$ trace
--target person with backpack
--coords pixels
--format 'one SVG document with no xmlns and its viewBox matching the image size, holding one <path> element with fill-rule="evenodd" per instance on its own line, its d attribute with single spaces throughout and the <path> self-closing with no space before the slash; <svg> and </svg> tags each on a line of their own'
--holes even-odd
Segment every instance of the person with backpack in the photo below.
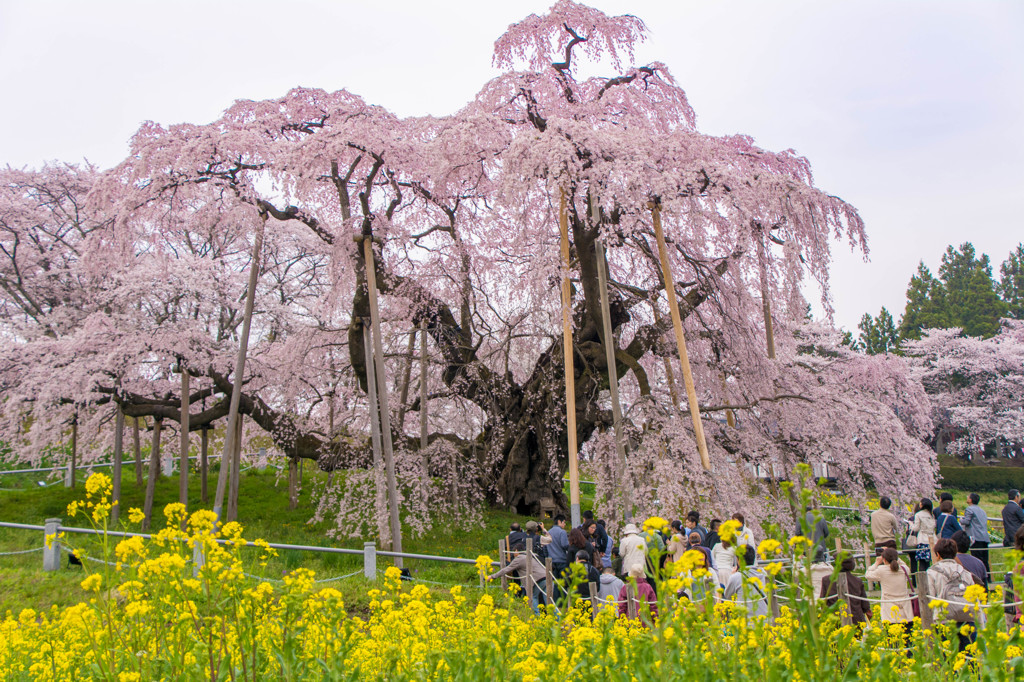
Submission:
<svg viewBox="0 0 1024 682">
<path fill-rule="evenodd" d="M 927 570 L 926 593 L 929 602 L 936 601 L 941 602 L 933 610 L 933 622 L 952 621 L 959 641 L 959 651 L 963 651 L 967 645 L 975 641 L 976 636 L 974 615 L 965 597 L 967 587 L 980 583 L 975 576 L 956 561 L 958 551 L 956 543 L 948 538 L 941 538 L 934 544 L 934 551 L 937 556 L 937 562 Z M 970 624 L 969 633 L 965 635 L 962 631 L 965 624 Z"/>
<path fill-rule="evenodd" d="M 532 540 L 533 552 L 537 558 L 544 562 L 548 555 L 547 546 L 543 543 L 541 534 L 542 526 L 535 521 L 530 520 L 525 524 L 526 532 L 526 540 Z"/>
<path fill-rule="evenodd" d="M 932 501 L 928 498 L 922 498 L 921 502 L 917 505 L 907 538 L 908 548 L 918 548 L 916 552 L 911 553 L 911 573 L 916 574 L 919 570 L 924 571 L 930 566 L 932 558 L 930 548 L 936 537 L 936 524 L 932 509 Z"/>
<path fill-rule="evenodd" d="M 598 606 L 601 608 L 607 608 L 617 611 L 616 604 L 619 594 L 624 586 L 624 582 L 616 576 L 613 568 L 609 566 L 604 568 L 600 576 L 598 595 L 603 603 Z"/>
</svg>

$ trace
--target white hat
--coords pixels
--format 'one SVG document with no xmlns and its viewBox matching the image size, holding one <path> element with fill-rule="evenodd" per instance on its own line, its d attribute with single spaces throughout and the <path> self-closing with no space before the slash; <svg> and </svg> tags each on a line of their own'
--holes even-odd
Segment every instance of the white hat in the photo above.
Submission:
<svg viewBox="0 0 1024 682">
<path fill-rule="evenodd" d="M 623 532 L 625 535 L 634 534 L 638 534 L 639 532 L 637 528 L 633 523 L 628 523 L 624 528 Z"/>
</svg>

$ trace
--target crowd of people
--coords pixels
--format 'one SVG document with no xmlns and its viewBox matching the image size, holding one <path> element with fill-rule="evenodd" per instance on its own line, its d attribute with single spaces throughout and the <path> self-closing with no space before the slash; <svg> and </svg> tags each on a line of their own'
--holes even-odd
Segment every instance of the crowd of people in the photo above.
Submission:
<svg viewBox="0 0 1024 682">
<path fill-rule="evenodd" d="M 508 577 L 532 588 L 531 603 L 535 612 L 547 599 L 549 574 L 556 604 L 576 598 L 591 599 L 590 583 L 597 585 L 597 608 L 616 608 L 620 614 L 627 614 L 629 589 L 632 585 L 638 610 L 657 617 L 657 594 L 668 574 L 664 564 L 685 565 L 688 576 L 701 575 L 701 580 L 688 580 L 677 596 L 701 602 L 709 590 L 720 600 L 744 601 L 750 614 L 767 615 L 768 598 L 753 580 L 744 591 L 744 570 L 759 576 L 756 538 L 741 512 L 724 521 L 712 518 L 705 528 L 697 510 L 678 520 L 650 519 L 641 526 L 626 522 L 616 542 L 604 521 L 585 511 L 580 527 L 569 527 L 563 514 L 554 517 L 549 528 L 542 522 L 513 523 L 506 538 L 508 564 L 487 578 Z M 795 533 L 806 538 L 814 558 L 809 568 L 815 594 L 831 603 L 845 597 L 852 622 L 867 622 L 875 605 L 883 622 L 903 623 L 909 632 L 919 608 L 915 590 L 922 589 L 947 605 L 934 609 L 933 618 L 974 624 L 971 610 L 964 607 L 970 585 L 988 586 L 995 579 L 1005 583 L 1008 604 L 1021 600 L 1014 598 L 1012 575 L 1024 577 L 1024 560 L 1003 576 L 993 576 L 989 556 L 992 540 L 987 516 L 977 494 L 970 494 L 967 509 L 958 514 L 951 495 L 943 492 L 936 507 L 928 497 L 921 500 L 907 520 L 898 518 L 888 497 L 879 498 L 879 508 L 871 513 L 867 529 L 874 543 L 875 557 L 866 557 L 866 572 L 856 576 L 856 562 L 848 556 L 838 556 L 838 571 L 826 545 L 831 531 L 821 511 L 809 508 Z M 1003 545 L 1024 553 L 1024 512 L 1019 491 L 1012 489 L 1002 513 Z M 1022 607 L 1018 604 L 1006 607 L 1007 626 L 1021 623 Z M 865 581 L 878 583 L 881 598 L 868 599 Z M 969 627 L 959 634 L 961 648 L 974 638 Z M 919 583 L 920 571 L 928 578 L 926 586 Z M 842 595 L 838 583 L 846 582 Z M 551 572 L 545 569 L 550 558 Z"/>
</svg>

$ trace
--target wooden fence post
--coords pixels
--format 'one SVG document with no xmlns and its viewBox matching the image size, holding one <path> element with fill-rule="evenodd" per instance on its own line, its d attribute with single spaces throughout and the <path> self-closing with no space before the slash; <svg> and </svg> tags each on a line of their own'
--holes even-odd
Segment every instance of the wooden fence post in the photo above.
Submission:
<svg viewBox="0 0 1024 682">
<path fill-rule="evenodd" d="M 554 584 L 555 576 L 553 575 L 552 564 L 552 559 L 548 556 L 545 561 L 545 571 L 546 573 L 545 588 L 547 603 L 550 605 L 554 603 Z"/>
<path fill-rule="evenodd" d="M 507 554 L 506 556 L 507 543 L 506 538 L 499 539 L 499 565 L 500 569 L 504 569 L 507 565 Z M 506 592 L 508 588 L 507 574 L 500 577 L 502 592 Z"/>
<path fill-rule="evenodd" d="M 841 621 L 842 625 L 852 625 L 852 618 L 848 588 L 848 575 L 844 572 L 840 572 L 837 579 L 837 594 L 840 607 Z"/>
<path fill-rule="evenodd" d="M 123 446 L 124 414 L 121 406 L 118 402 L 115 406 L 115 425 L 112 479 L 112 493 L 111 526 L 118 525 L 121 502 L 122 474 Z"/>
<path fill-rule="evenodd" d="M 598 588 L 596 583 L 592 582 L 588 582 L 589 597 L 591 605 L 592 617 L 596 617 L 598 610 L 597 606 L 598 600 Z"/>
<path fill-rule="evenodd" d="M 629 581 L 626 585 L 627 591 L 627 614 L 629 618 L 634 619 L 638 618 L 638 607 L 636 595 L 636 588 L 633 582 Z"/>
<path fill-rule="evenodd" d="M 920 571 L 915 574 L 917 587 L 916 597 L 918 601 L 921 620 L 922 630 L 931 629 L 933 622 L 933 615 L 929 603 L 931 599 L 929 595 L 930 592 L 929 583 L 926 571 Z"/>
<path fill-rule="evenodd" d="M 526 538 L 526 576 L 524 580 L 524 586 L 527 597 L 532 602 L 534 581 L 532 572 L 534 559 L 533 554 L 533 538 Z"/>
</svg>

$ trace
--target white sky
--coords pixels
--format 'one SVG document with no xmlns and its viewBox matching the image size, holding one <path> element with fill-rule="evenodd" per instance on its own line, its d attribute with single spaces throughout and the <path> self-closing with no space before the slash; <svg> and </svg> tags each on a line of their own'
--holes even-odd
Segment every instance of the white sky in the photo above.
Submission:
<svg viewBox="0 0 1024 682">
<path fill-rule="evenodd" d="M 608 14 L 634 13 L 647 23 L 652 37 L 636 56 L 640 62 L 664 61 L 688 93 L 702 131 L 715 134 L 745 132 L 769 150 L 793 148 L 811 160 L 819 186 L 857 205 L 868 226 L 872 261 L 866 264 L 839 245 L 832 279 L 837 323 L 852 330 L 863 312 L 886 306 L 898 317 L 903 310 L 905 286 L 920 259 L 935 270 L 945 245 L 970 240 L 998 265 L 1024 236 L 1020 215 L 1024 194 L 1024 2 L 904 0 L 833 2 L 592 0 Z M 47 160 L 90 161 L 107 168 L 127 154 L 127 142 L 142 120 L 203 123 L 212 120 L 236 98 L 260 99 L 282 96 L 290 87 L 346 88 L 401 115 L 449 113 L 471 98 L 495 71 L 489 66 L 493 42 L 510 23 L 547 8 L 554 0 L 505 2 L 460 1 L 355 3 L 346 0 L 161 2 L 96 0 L 71 2 L 0 0 L 0 165 L 37 166 Z"/>
</svg>

